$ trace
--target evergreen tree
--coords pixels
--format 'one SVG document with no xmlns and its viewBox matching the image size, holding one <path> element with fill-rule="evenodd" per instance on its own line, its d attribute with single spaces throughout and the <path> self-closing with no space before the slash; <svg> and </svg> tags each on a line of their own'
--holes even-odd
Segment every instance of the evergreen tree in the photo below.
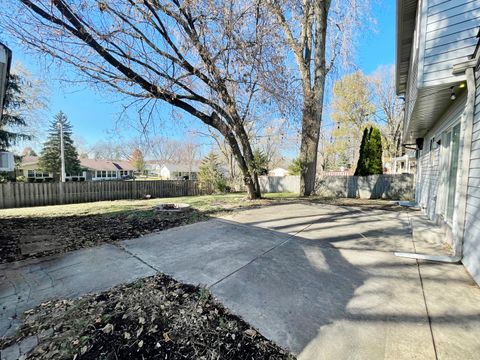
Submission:
<svg viewBox="0 0 480 360">
<path fill-rule="evenodd" d="M 63 126 L 64 153 L 65 161 L 65 172 L 68 174 L 73 174 L 78 173 L 81 169 L 77 151 L 72 140 L 72 127 L 65 114 L 60 111 L 54 118 L 50 126 L 49 133 L 47 140 L 44 144 L 40 155 L 39 164 L 43 170 L 54 173 L 57 178 L 61 171 L 61 155 L 60 122 Z"/>
<path fill-rule="evenodd" d="M 372 128 L 370 135 L 369 144 L 369 162 L 368 166 L 370 175 L 383 174 L 382 151 L 382 137 L 379 128 Z"/>
<path fill-rule="evenodd" d="M 254 168 L 258 175 L 266 175 L 268 172 L 268 163 L 269 163 L 267 155 L 260 150 L 260 149 L 256 148 L 253 153 L 254 163 Z"/>
<path fill-rule="evenodd" d="M 302 166 L 300 158 L 295 158 L 297 159 L 294 159 L 288 168 L 290 174 L 293 175 L 300 175 L 302 168 Z"/>
<path fill-rule="evenodd" d="M 367 171 L 367 166 L 366 164 L 367 156 L 366 152 L 369 140 L 369 131 L 366 127 L 363 132 L 363 136 L 361 142 L 358 161 L 357 164 L 356 170 L 354 174 L 356 176 L 365 176 Z"/>
<path fill-rule="evenodd" d="M 0 150 L 6 150 L 20 140 L 28 140 L 31 138 L 29 135 L 12 131 L 12 127 L 15 129 L 19 127 L 25 127 L 27 124 L 21 112 L 17 111 L 26 105 L 26 100 L 23 96 L 22 88 L 22 79 L 17 74 L 10 74 L 6 90 L 3 115 L 0 119 Z"/>
<path fill-rule="evenodd" d="M 204 158 L 199 168 L 198 178 L 201 188 L 206 189 L 213 185 L 213 189 L 220 192 L 226 192 L 228 187 L 220 168 L 220 163 L 216 154 L 212 152 Z"/>
<path fill-rule="evenodd" d="M 383 174 L 382 151 L 382 140 L 380 132 L 378 128 L 370 127 L 370 129 L 365 128 L 363 134 L 357 166 L 355 173 L 355 176 L 366 176 L 378 174 Z"/>
</svg>

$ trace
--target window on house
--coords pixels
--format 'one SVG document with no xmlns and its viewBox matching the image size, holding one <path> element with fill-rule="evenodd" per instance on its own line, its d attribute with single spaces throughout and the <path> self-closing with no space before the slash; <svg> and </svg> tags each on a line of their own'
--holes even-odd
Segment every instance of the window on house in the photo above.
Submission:
<svg viewBox="0 0 480 360">
<path fill-rule="evenodd" d="M 33 170 L 28 170 L 28 177 L 35 177 L 35 171 Z"/>
</svg>

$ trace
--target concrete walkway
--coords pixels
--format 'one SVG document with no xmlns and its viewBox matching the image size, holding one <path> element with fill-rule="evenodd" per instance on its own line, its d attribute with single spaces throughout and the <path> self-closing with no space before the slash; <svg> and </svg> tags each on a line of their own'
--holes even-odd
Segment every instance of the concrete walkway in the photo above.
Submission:
<svg viewBox="0 0 480 360">
<path fill-rule="evenodd" d="M 234 312 L 259 329 L 264 335 L 298 355 L 302 359 L 477 359 L 480 352 L 480 289 L 475 285 L 461 265 L 436 264 L 395 257 L 393 251 L 413 251 L 432 246 L 413 242 L 409 214 L 381 211 L 365 211 L 353 208 L 300 203 L 267 207 L 238 213 L 233 216 L 173 229 L 136 239 L 33 261 L 25 261 L 0 266 L 0 336 L 12 333 L 18 325 L 17 314 L 52 297 L 66 296 L 71 297 L 100 290 L 160 271 L 172 275 L 180 281 L 208 286 L 217 298 Z"/>
</svg>

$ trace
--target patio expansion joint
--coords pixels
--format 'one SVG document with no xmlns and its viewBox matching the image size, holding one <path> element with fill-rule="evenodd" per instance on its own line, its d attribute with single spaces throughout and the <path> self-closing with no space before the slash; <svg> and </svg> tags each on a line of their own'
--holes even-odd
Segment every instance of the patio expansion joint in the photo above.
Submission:
<svg viewBox="0 0 480 360">
<path fill-rule="evenodd" d="M 438 360 L 438 356 L 436 344 L 434 335 L 433 330 L 432 318 L 431 318 L 427 302 L 426 296 L 423 279 L 421 271 L 421 265 L 418 259 L 415 259 L 421 290 L 424 303 L 426 314 L 428 321 L 429 327 L 435 359 Z M 412 229 L 412 234 L 411 238 L 414 251 L 416 254 L 416 250 L 415 241 L 413 235 L 413 231 Z M 411 217 L 411 216 L 407 215 L 409 220 L 410 228 L 413 229 Z"/>
<path fill-rule="evenodd" d="M 315 220 L 317 221 L 313 221 L 298 231 L 294 233 L 289 235 L 285 240 L 275 245 L 263 252 L 259 254 L 245 264 L 234 270 L 208 286 L 206 288 L 210 289 L 215 286 L 237 273 L 248 266 L 267 254 L 280 247 L 290 241 L 294 238 L 300 233 L 306 230 L 320 219 Z M 247 225 L 240 225 L 243 226 L 249 226 Z"/>
<path fill-rule="evenodd" d="M 130 251 L 125 247 L 122 245 L 118 243 L 113 244 L 113 245 L 133 258 L 137 260 L 148 267 L 153 270 L 157 273 L 161 273 L 161 271 L 152 265 L 147 262 L 137 255 Z"/>
</svg>

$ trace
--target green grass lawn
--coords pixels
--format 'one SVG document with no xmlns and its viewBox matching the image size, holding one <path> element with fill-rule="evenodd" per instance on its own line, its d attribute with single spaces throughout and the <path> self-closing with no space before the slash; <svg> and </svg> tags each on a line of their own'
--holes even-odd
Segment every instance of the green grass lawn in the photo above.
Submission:
<svg viewBox="0 0 480 360">
<path fill-rule="evenodd" d="M 292 193 L 280 193 L 264 194 L 264 199 L 252 201 L 246 199 L 246 193 L 235 193 L 231 194 L 181 197 L 167 198 L 159 198 L 144 200 L 126 200 L 106 201 L 75 204 L 33 207 L 9 209 L 0 209 L 0 218 L 13 217 L 44 217 L 67 216 L 77 216 L 99 214 L 106 214 L 133 213 L 140 215 L 143 213 L 152 213 L 151 211 L 154 206 L 161 203 L 186 203 L 191 205 L 195 209 L 203 212 L 214 213 L 248 207 L 266 205 L 279 201 L 299 199 L 297 195 Z"/>
</svg>

